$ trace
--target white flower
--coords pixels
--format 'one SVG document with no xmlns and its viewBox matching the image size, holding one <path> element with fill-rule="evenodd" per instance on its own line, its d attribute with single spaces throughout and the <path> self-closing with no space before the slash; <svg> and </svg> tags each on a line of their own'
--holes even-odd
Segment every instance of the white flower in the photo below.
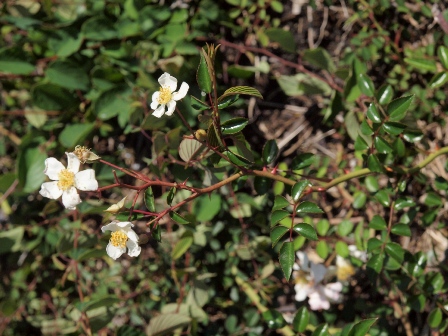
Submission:
<svg viewBox="0 0 448 336">
<path fill-rule="evenodd" d="M 177 101 L 185 97 L 188 91 L 189 87 L 188 83 L 183 82 L 177 92 L 173 92 L 177 89 L 177 79 L 165 72 L 158 80 L 158 81 L 161 86 L 159 90 L 153 94 L 152 98 L 152 102 L 150 108 L 156 110 L 151 114 L 158 118 L 159 118 L 164 114 L 170 116 L 173 114 Z"/>
<path fill-rule="evenodd" d="M 121 256 L 122 254 L 126 252 L 126 246 L 128 249 L 128 256 L 135 257 L 139 255 L 141 251 L 141 248 L 138 244 L 138 237 L 136 233 L 131 229 L 134 225 L 129 222 L 122 222 L 114 221 L 109 224 L 104 226 L 100 229 L 104 232 L 108 230 L 112 231 L 111 236 L 109 243 L 106 248 L 106 251 L 109 256 L 115 260 Z"/>
<path fill-rule="evenodd" d="M 65 208 L 72 210 L 81 202 L 81 200 L 76 189 L 84 191 L 94 191 L 98 189 L 98 183 L 95 178 L 95 171 L 92 169 L 87 169 L 79 172 L 80 161 L 74 153 L 66 153 L 68 160 L 67 168 L 59 161 L 52 157 L 46 159 L 44 173 L 53 181 L 43 183 L 39 192 L 43 196 L 52 199 L 57 199 L 62 196 L 62 202 Z"/>
<path fill-rule="evenodd" d="M 336 273 L 338 280 L 343 281 L 345 281 L 355 274 L 355 270 L 351 263 L 342 257 L 338 255 L 336 258 L 336 266 L 337 268 Z"/>
<path fill-rule="evenodd" d="M 294 287 L 296 293 L 295 297 L 296 301 L 303 301 L 308 297 L 309 301 L 308 302 L 312 310 L 329 309 L 330 307 L 330 301 L 338 301 L 340 298 L 340 293 L 342 290 L 342 285 L 340 282 L 330 283 L 325 285 L 321 284 L 328 270 L 323 264 L 316 264 L 310 261 L 305 253 L 299 251 L 297 255 L 300 261 L 300 265 L 294 264 L 296 285 Z"/>
<path fill-rule="evenodd" d="M 359 251 L 356 245 L 349 245 L 348 248 L 351 256 L 361 260 L 361 261 L 365 263 L 367 260 L 367 255 L 366 251 Z"/>
</svg>

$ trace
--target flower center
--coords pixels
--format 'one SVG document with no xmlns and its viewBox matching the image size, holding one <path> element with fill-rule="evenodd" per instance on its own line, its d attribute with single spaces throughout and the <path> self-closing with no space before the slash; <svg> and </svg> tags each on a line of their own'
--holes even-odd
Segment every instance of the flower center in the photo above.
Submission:
<svg viewBox="0 0 448 336">
<path fill-rule="evenodd" d="M 64 190 L 64 191 L 74 185 L 74 178 L 75 174 L 67 169 L 62 169 L 58 176 L 59 179 L 58 182 L 57 186 L 58 184 L 59 189 Z"/>
<path fill-rule="evenodd" d="M 162 86 L 159 91 L 160 93 L 158 99 L 159 104 L 167 104 L 172 98 L 172 94 L 170 88 L 166 86 L 164 87 Z"/>
<path fill-rule="evenodd" d="M 355 274 L 355 272 L 354 268 L 350 265 L 346 265 L 342 266 L 339 266 L 337 269 L 337 276 L 338 280 L 343 281 L 347 280 L 349 278 Z"/>
<path fill-rule="evenodd" d="M 124 248 L 128 239 L 127 235 L 124 232 L 120 231 L 115 231 L 117 232 L 112 232 L 110 240 L 111 244 L 116 247 Z"/>
</svg>

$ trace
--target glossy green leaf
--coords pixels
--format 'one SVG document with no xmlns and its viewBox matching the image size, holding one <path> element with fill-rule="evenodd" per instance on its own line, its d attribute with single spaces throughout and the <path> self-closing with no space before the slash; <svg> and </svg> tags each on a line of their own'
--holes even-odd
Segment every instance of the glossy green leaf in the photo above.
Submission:
<svg viewBox="0 0 448 336">
<path fill-rule="evenodd" d="M 375 172 L 382 173 L 384 170 L 383 166 L 380 162 L 376 154 L 370 154 L 368 157 L 367 164 L 370 171 Z"/>
<path fill-rule="evenodd" d="M 151 185 L 150 187 L 149 187 L 145 190 L 144 199 L 145 204 L 149 212 L 154 212 L 156 211 L 155 204 L 154 196 Z"/>
<path fill-rule="evenodd" d="M 365 74 L 361 74 L 358 76 L 358 80 L 357 82 L 360 89 L 362 93 L 369 97 L 373 97 L 375 93 L 375 90 L 374 85 L 371 79 Z"/>
<path fill-rule="evenodd" d="M 284 197 L 280 195 L 276 195 L 274 200 L 274 204 L 272 210 L 273 211 L 282 209 L 290 205 L 289 201 Z"/>
<path fill-rule="evenodd" d="M 265 310 L 262 314 L 263 319 L 265 320 L 267 324 L 270 329 L 279 329 L 285 326 L 286 325 L 286 321 L 284 320 L 283 316 L 278 310 L 274 309 Z"/>
<path fill-rule="evenodd" d="M 151 229 L 151 235 L 157 242 L 161 242 L 161 229 L 160 225 L 156 224 L 155 228 Z"/>
<path fill-rule="evenodd" d="M 326 323 L 318 326 L 316 328 L 311 335 L 312 336 L 330 336 L 329 329 L 328 323 L 327 325 Z"/>
<path fill-rule="evenodd" d="M 411 237 L 411 230 L 409 226 L 408 225 L 399 223 L 392 226 L 391 231 L 391 233 L 398 235 L 403 236 Z"/>
<path fill-rule="evenodd" d="M 318 240 L 317 234 L 315 229 L 309 224 L 305 223 L 301 223 L 297 224 L 293 227 L 294 231 L 302 236 L 303 236 L 310 240 Z"/>
<path fill-rule="evenodd" d="M 279 262 L 282 269 L 285 277 L 287 281 L 289 281 L 292 271 L 295 260 L 295 253 L 294 246 L 293 242 L 284 242 L 280 249 L 279 256 Z"/>
<path fill-rule="evenodd" d="M 194 240 L 194 239 L 193 235 L 189 232 L 185 235 L 177 242 L 172 251 L 171 256 L 172 259 L 175 260 L 179 259 L 188 250 L 192 244 Z"/>
<path fill-rule="evenodd" d="M 371 269 L 374 273 L 379 274 L 381 271 L 383 267 L 384 259 L 384 254 L 375 254 L 368 260 L 367 265 L 367 269 Z"/>
<path fill-rule="evenodd" d="M 396 122 L 387 122 L 382 125 L 382 126 L 385 132 L 386 132 L 393 135 L 398 135 L 402 133 L 406 128 L 406 125 Z"/>
<path fill-rule="evenodd" d="M 223 109 L 227 107 L 232 105 L 233 104 L 239 99 L 239 95 L 233 95 L 235 96 L 230 96 L 226 98 L 220 103 L 218 105 L 218 109 Z"/>
<path fill-rule="evenodd" d="M 207 63 L 203 54 L 202 56 L 201 54 L 200 61 L 197 71 L 196 77 L 199 87 L 202 91 L 206 93 L 210 93 L 212 89 L 212 82 Z"/>
<path fill-rule="evenodd" d="M 441 196 L 434 192 L 431 192 L 427 193 L 424 203 L 425 204 L 429 206 L 440 206 L 444 204 L 444 201 Z"/>
<path fill-rule="evenodd" d="M 448 47 L 442 45 L 438 47 L 437 52 L 439 59 L 443 67 L 448 70 Z"/>
<path fill-rule="evenodd" d="M 387 244 L 386 242 L 385 250 L 388 255 L 393 258 L 400 263 L 402 263 L 404 259 L 404 251 L 402 247 L 398 244 L 393 242 L 388 242 Z"/>
<path fill-rule="evenodd" d="M 168 205 L 172 205 L 171 204 L 174 198 L 175 194 L 177 190 L 177 189 L 178 188 L 174 187 L 170 189 L 167 196 L 167 201 Z"/>
<path fill-rule="evenodd" d="M 277 210 L 272 212 L 270 223 L 271 223 L 271 227 L 274 226 L 283 219 L 291 215 L 290 214 L 288 211 L 284 210 Z"/>
<path fill-rule="evenodd" d="M 237 133 L 243 130 L 248 123 L 248 119 L 241 117 L 237 117 L 239 118 L 234 118 L 227 121 L 221 124 L 221 132 L 226 135 L 233 134 Z"/>
<path fill-rule="evenodd" d="M 389 84 L 385 84 L 379 88 L 376 94 L 376 97 L 378 101 L 381 105 L 387 105 L 392 100 L 394 93 L 393 87 Z"/>
<path fill-rule="evenodd" d="M 284 235 L 288 232 L 289 232 L 289 229 L 281 225 L 279 226 L 275 226 L 275 227 L 271 229 L 270 237 L 271 239 L 272 247 L 276 247 L 275 246 Z"/>
<path fill-rule="evenodd" d="M 412 102 L 414 96 L 410 94 L 410 96 L 401 97 L 394 100 L 390 102 L 387 108 L 387 114 L 389 117 L 389 121 L 399 121 L 405 117 L 406 113 L 410 106 Z"/>
<path fill-rule="evenodd" d="M 423 137 L 424 136 L 422 132 L 418 131 L 409 131 L 407 130 L 403 132 L 403 139 L 404 139 L 409 142 L 415 142 L 420 141 Z"/>
<path fill-rule="evenodd" d="M 218 102 L 224 101 L 223 100 L 223 99 L 229 96 L 240 94 L 245 95 L 255 96 L 255 97 L 263 99 L 261 93 L 257 90 L 251 87 L 245 86 L 236 86 L 230 88 L 225 91 L 223 95 L 222 95 L 218 98 Z"/>
<path fill-rule="evenodd" d="M 362 320 L 354 324 L 349 333 L 348 336 L 363 336 L 368 335 L 368 332 L 373 324 L 377 321 L 378 318 L 372 318 L 370 319 Z"/>
<path fill-rule="evenodd" d="M 264 177 L 256 176 L 254 179 L 254 188 L 257 194 L 259 195 L 263 195 L 267 193 L 270 189 L 273 183 L 271 179 Z"/>
<path fill-rule="evenodd" d="M 437 328 L 441 323 L 443 318 L 443 314 L 441 309 L 438 307 L 436 308 L 434 308 L 430 313 L 428 317 L 428 323 L 431 328 Z"/>
<path fill-rule="evenodd" d="M 377 192 L 379 189 L 379 185 L 378 180 L 375 176 L 371 175 L 365 178 L 365 185 L 368 191 L 372 193 Z"/>
<path fill-rule="evenodd" d="M 404 57 L 404 62 L 412 66 L 416 69 L 419 70 L 423 70 L 427 71 L 434 72 L 438 69 L 437 68 L 435 61 L 427 59 L 420 58 L 416 58 Z"/>
<path fill-rule="evenodd" d="M 295 157 L 294 158 L 291 165 L 293 171 L 294 170 L 298 170 L 303 169 L 310 166 L 313 162 L 314 158 L 314 154 L 310 153 L 304 153 L 300 154 Z"/>
<path fill-rule="evenodd" d="M 369 145 L 368 144 L 364 139 L 362 136 L 358 136 L 355 141 L 354 146 L 355 150 L 358 151 L 363 151 L 369 149 Z"/>
<path fill-rule="evenodd" d="M 309 201 L 305 201 L 305 202 L 300 203 L 296 210 L 297 213 L 323 213 L 323 209 L 322 211 L 315 203 Z"/>
<path fill-rule="evenodd" d="M 39 188 L 46 178 L 44 174 L 45 162 L 47 155 L 43 149 L 37 146 L 35 147 L 19 147 L 19 155 L 17 161 L 18 177 L 20 185 L 25 193 L 33 192 Z"/>
<path fill-rule="evenodd" d="M 380 190 L 375 194 L 375 198 L 384 206 L 387 207 L 389 207 L 391 203 L 390 202 L 390 197 L 388 193 L 384 190 Z"/>
<path fill-rule="evenodd" d="M 374 103 L 371 103 L 368 108 L 367 111 L 367 118 L 373 122 L 376 123 L 381 123 L 382 120 L 380 112 Z"/>
<path fill-rule="evenodd" d="M 210 106 L 205 102 L 204 102 L 193 96 L 191 96 L 191 107 L 196 110 L 198 111 L 202 111 L 205 110 L 210 109 Z"/>
<path fill-rule="evenodd" d="M 383 244 L 383 242 L 376 238 L 370 238 L 367 243 L 367 251 L 370 252 L 378 252 L 381 248 Z"/>
<path fill-rule="evenodd" d="M 295 332 L 303 333 L 308 325 L 310 318 L 310 314 L 306 307 L 302 306 L 303 307 L 299 308 L 296 314 L 292 323 L 293 328 Z"/>
<path fill-rule="evenodd" d="M 232 151 L 229 150 L 224 152 L 232 163 L 238 166 L 248 166 L 252 164 L 254 163 L 252 162 L 246 158 L 238 154 L 232 152 Z"/>
<path fill-rule="evenodd" d="M 376 138 L 375 136 L 374 143 L 375 147 L 379 153 L 387 154 L 393 152 L 393 150 L 389 143 L 383 138 L 379 136 L 377 136 Z"/>
<path fill-rule="evenodd" d="M 386 230 L 387 228 L 387 224 L 386 222 L 382 217 L 378 215 L 374 215 L 374 216 L 372 219 L 369 224 L 369 228 L 377 230 Z"/>
<path fill-rule="evenodd" d="M 433 76 L 429 84 L 429 86 L 433 89 L 435 89 L 444 86 L 448 81 L 448 72 L 439 72 Z"/>
<path fill-rule="evenodd" d="M 172 220 L 176 222 L 177 224 L 186 225 L 184 224 L 189 224 L 190 222 L 176 212 L 172 211 L 171 213 L 170 211 L 170 216 Z"/>
<path fill-rule="evenodd" d="M 372 128 L 369 124 L 365 118 L 361 123 L 360 126 L 360 132 L 364 135 L 369 136 L 373 134 L 374 134 L 374 132 Z"/>
<path fill-rule="evenodd" d="M 394 206 L 395 210 L 401 210 L 405 208 L 412 207 L 414 207 L 416 204 L 414 200 L 408 197 L 401 197 L 397 199 Z"/>
<path fill-rule="evenodd" d="M 365 204 L 367 200 L 367 197 L 365 193 L 360 191 L 356 191 L 353 197 L 353 201 L 352 206 L 354 209 L 361 209 Z"/>
<path fill-rule="evenodd" d="M 304 191 L 310 186 L 311 186 L 310 182 L 307 180 L 302 180 L 296 183 L 295 183 L 291 190 L 291 195 L 294 201 L 294 202 L 298 202 L 302 196 Z"/>
<path fill-rule="evenodd" d="M 262 155 L 263 161 L 265 165 L 271 164 L 276 159 L 279 150 L 277 144 L 275 140 L 268 140 L 264 146 L 263 148 Z"/>
</svg>

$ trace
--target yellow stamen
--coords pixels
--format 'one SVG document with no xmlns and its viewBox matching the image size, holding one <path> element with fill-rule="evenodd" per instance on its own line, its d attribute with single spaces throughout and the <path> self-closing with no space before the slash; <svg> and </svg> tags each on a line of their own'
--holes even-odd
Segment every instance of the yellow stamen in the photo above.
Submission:
<svg viewBox="0 0 448 336">
<path fill-rule="evenodd" d="M 62 169 L 58 176 L 59 180 L 58 181 L 58 185 L 59 189 L 64 190 L 64 191 L 74 185 L 74 178 L 75 174 L 67 169 Z"/>
<path fill-rule="evenodd" d="M 126 243 L 128 239 L 127 235 L 124 232 L 120 231 L 115 231 L 117 232 L 112 232 L 111 236 L 110 241 L 113 246 L 122 248 L 126 246 Z"/>
<path fill-rule="evenodd" d="M 160 93 L 160 94 L 157 100 L 159 103 L 160 104 L 166 104 L 170 101 L 172 100 L 172 93 L 170 88 L 166 86 L 162 86 L 159 91 Z"/>
<path fill-rule="evenodd" d="M 338 280 L 343 281 L 345 281 L 356 273 L 353 266 L 347 263 L 346 265 L 341 266 L 337 267 L 337 276 Z"/>
</svg>

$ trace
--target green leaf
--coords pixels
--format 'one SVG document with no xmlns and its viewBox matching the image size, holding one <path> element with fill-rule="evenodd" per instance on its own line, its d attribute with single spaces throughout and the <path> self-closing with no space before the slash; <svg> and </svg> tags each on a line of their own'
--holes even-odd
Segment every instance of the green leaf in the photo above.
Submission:
<svg viewBox="0 0 448 336">
<path fill-rule="evenodd" d="M 311 183 L 307 180 L 302 180 L 294 184 L 291 191 L 291 195 L 294 201 L 294 202 L 298 202 L 302 196 L 304 191 L 310 186 L 311 186 Z"/>
<path fill-rule="evenodd" d="M 53 30 L 51 35 L 48 41 L 48 45 L 49 49 L 53 51 L 57 56 L 62 57 L 67 57 L 73 54 L 78 51 L 82 44 L 83 40 L 83 36 L 78 29 L 73 29 L 69 27 L 65 29 L 59 27 L 57 31 Z"/>
<path fill-rule="evenodd" d="M 337 229 L 338 234 L 342 237 L 344 237 L 351 233 L 353 229 L 354 225 L 351 220 L 346 219 L 342 221 L 341 222 L 338 226 Z"/>
<path fill-rule="evenodd" d="M 405 117 L 407 111 L 412 103 L 413 95 L 402 97 L 401 97 L 394 100 L 390 102 L 387 108 L 387 114 L 389 117 L 389 121 L 399 121 Z"/>
<path fill-rule="evenodd" d="M 169 313 L 167 314 L 162 314 L 151 318 L 148 326 L 146 329 L 146 336 L 155 336 L 168 335 L 173 333 L 177 329 L 182 328 L 190 324 L 191 318 L 186 315 L 182 314 Z"/>
<path fill-rule="evenodd" d="M 330 227 L 330 224 L 328 220 L 326 219 L 322 219 L 320 220 L 319 220 L 316 226 L 317 233 L 321 236 L 325 236 L 327 233 Z"/>
<path fill-rule="evenodd" d="M 276 195 L 274 200 L 274 204 L 272 210 L 272 211 L 279 210 L 280 210 L 290 205 L 289 201 L 284 197 L 280 195 Z"/>
<path fill-rule="evenodd" d="M 295 42 L 294 36 L 291 31 L 288 31 L 281 28 L 270 28 L 265 31 L 265 33 L 271 42 L 276 42 L 281 48 L 290 53 L 296 53 L 297 51 L 297 46 Z"/>
<path fill-rule="evenodd" d="M 151 212 L 156 212 L 155 203 L 155 201 L 153 191 L 151 186 L 149 186 L 145 191 L 144 197 L 144 201 L 147 209 Z"/>
<path fill-rule="evenodd" d="M 371 257 L 367 263 L 366 268 L 372 270 L 375 274 L 379 274 L 381 271 L 383 267 L 384 259 L 384 254 L 376 254 Z"/>
<path fill-rule="evenodd" d="M 288 211 L 284 210 L 277 210 L 273 212 L 272 211 L 271 219 L 270 224 L 271 222 L 271 227 L 275 226 L 276 224 L 285 218 L 291 215 L 290 214 Z"/>
<path fill-rule="evenodd" d="M 443 67 L 448 70 L 448 48 L 445 46 L 442 45 L 438 47 L 437 53 L 440 61 Z"/>
<path fill-rule="evenodd" d="M 358 76 L 358 80 L 357 82 L 360 89 L 362 93 L 369 97 L 373 97 L 375 93 L 375 90 L 374 85 L 371 79 L 365 74 L 361 74 Z"/>
<path fill-rule="evenodd" d="M 327 323 L 326 323 L 318 326 L 314 331 L 311 336 L 330 336 L 329 329 L 329 327 Z"/>
<path fill-rule="evenodd" d="M 179 146 L 179 154 L 180 158 L 186 162 L 193 160 L 199 159 L 201 156 L 201 154 L 205 154 L 208 149 L 206 145 L 195 139 L 184 138 L 181 142 Z M 212 153 L 210 150 L 207 154 Z"/>
<path fill-rule="evenodd" d="M 423 137 L 423 133 L 419 131 L 413 131 L 407 130 L 403 132 L 403 137 L 406 141 L 411 142 L 415 142 L 420 141 Z"/>
<path fill-rule="evenodd" d="M 235 134 L 243 130 L 248 123 L 248 118 L 239 117 L 238 118 L 234 118 L 226 121 L 221 124 L 221 130 L 222 134 L 226 135 Z"/>
<path fill-rule="evenodd" d="M 335 250 L 338 255 L 344 258 L 348 258 L 350 253 L 347 243 L 346 243 L 342 241 L 337 241 L 335 245 Z"/>
<path fill-rule="evenodd" d="M 387 105 L 392 100 L 394 93 L 393 87 L 389 84 L 385 84 L 379 88 L 377 92 L 376 97 L 380 105 Z"/>
<path fill-rule="evenodd" d="M 276 247 L 275 246 L 282 237 L 288 232 L 289 232 L 289 229 L 285 227 L 280 225 L 281 226 L 275 226 L 271 231 L 270 236 L 272 244 L 272 247 Z"/>
<path fill-rule="evenodd" d="M 308 325 L 310 317 L 310 313 L 309 312 L 305 306 L 302 306 L 297 312 L 292 323 L 293 328 L 295 332 L 303 333 Z"/>
<path fill-rule="evenodd" d="M 432 72 L 436 72 L 437 68 L 435 61 L 427 59 L 419 58 L 414 58 L 404 57 L 404 62 L 414 67 L 415 69 L 420 70 L 424 70 Z"/>
<path fill-rule="evenodd" d="M 229 96 L 240 94 L 254 96 L 263 99 L 263 98 L 259 91 L 251 87 L 245 86 L 237 86 L 229 88 L 225 91 L 223 95 L 222 95 L 218 98 L 218 102 L 220 102 L 225 98 Z"/>
<path fill-rule="evenodd" d="M 379 111 L 374 103 L 371 103 L 368 108 L 367 113 L 367 118 L 372 121 L 376 123 L 381 123 L 382 119 L 381 120 L 381 115 Z"/>
<path fill-rule="evenodd" d="M 372 193 L 377 192 L 379 189 L 379 184 L 377 178 L 374 176 L 370 175 L 365 178 L 365 185 L 368 191 Z"/>
<path fill-rule="evenodd" d="M 414 200 L 408 197 L 401 197 L 396 200 L 394 208 L 396 209 L 394 210 L 401 210 L 405 208 L 411 207 L 415 207 L 416 204 Z"/>
<path fill-rule="evenodd" d="M 394 135 L 398 135 L 402 133 L 406 128 L 406 125 L 396 122 L 387 122 L 382 125 L 383 130 L 388 133 Z"/>
<path fill-rule="evenodd" d="M 173 211 L 169 213 L 172 220 L 176 222 L 178 224 L 183 225 L 191 223 L 183 217 L 177 213 Z M 175 188 L 171 189 L 172 190 Z"/>
<path fill-rule="evenodd" d="M 375 194 L 375 198 L 385 207 L 389 207 L 391 203 L 390 201 L 390 197 L 388 193 L 384 190 L 380 190 Z"/>
<path fill-rule="evenodd" d="M 329 248 L 327 243 L 323 240 L 322 240 L 318 242 L 316 246 L 316 252 L 322 259 L 326 259 L 328 256 L 329 252 Z"/>
<path fill-rule="evenodd" d="M 323 213 L 323 209 L 322 211 L 315 203 L 309 201 L 305 201 L 300 204 L 299 205 L 296 209 L 296 212 L 299 213 Z"/>
<path fill-rule="evenodd" d="M 267 141 L 263 148 L 262 155 L 263 161 L 265 165 L 271 164 L 276 158 L 278 154 L 278 147 L 276 141 L 271 139 Z"/>
<path fill-rule="evenodd" d="M 367 335 L 372 325 L 376 322 L 378 318 L 370 318 L 372 319 L 368 319 L 360 321 L 354 324 L 349 333 L 348 336 L 363 336 Z"/>
<path fill-rule="evenodd" d="M 294 246 L 293 242 L 284 242 L 280 249 L 279 256 L 279 262 L 282 269 L 285 277 L 287 281 L 289 281 L 292 271 L 295 260 L 295 255 Z"/>
<path fill-rule="evenodd" d="M 272 184 L 272 180 L 268 178 L 265 177 L 255 176 L 254 181 L 254 186 L 255 190 L 258 195 L 263 195 L 267 193 L 270 189 Z"/>
<path fill-rule="evenodd" d="M 392 242 L 388 242 L 387 244 L 386 242 L 385 250 L 388 255 L 400 263 L 402 263 L 404 259 L 404 251 L 402 247 L 397 243 Z"/>
<path fill-rule="evenodd" d="M 161 242 L 161 229 L 160 225 L 156 224 L 155 228 L 151 229 L 151 235 L 157 242 Z"/>
<path fill-rule="evenodd" d="M 380 153 L 387 154 L 393 152 L 393 149 L 385 139 L 379 136 L 377 136 L 376 138 L 375 136 L 374 143 L 375 147 L 378 151 Z"/>
<path fill-rule="evenodd" d="M 370 238 L 367 243 L 367 250 L 369 253 L 372 252 L 376 252 L 380 251 L 381 248 L 383 244 L 383 242 L 376 238 Z"/>
<path fill-rule="evenodd" d="M 366 194 L 364 192 L 358 191 L 354 194 L 352 205 L 354 209 L 361 209 L 365 205 L 367 198 Z"/>
<path fill-rule="evenodd" d="M 356 151 L 363 151 L 368 149 L 369 147 L 369 146 L 362 136 L 358 136 L 355 141 L 354 147 Z"/>
<path fill-rule="evenodd" d="M 17 160 L 18 172 L 18 176 L 20 185 L 23 189 L 23 192 L 28 193 L 32 192 L 38 189 L 45 180 L 45 176 L 44 172 L 45 166 L 45 161 L 47 157 L 46 153 L 42 149 L 38 147 L 34 147 L 24 148 L 19 147 L 19 155 Z"/>
<path fill-rule="evenodd" d="M 374 215 L 374 216 L 372 219 L 369 224 L 369 228 L 377 230 L 386 230 L 387 228 L 387 224 L 386 222 L 382 217 L 378 215 Z"/>
<path fill-rule="evenodd" d="M 37 128 L 41 128 L 46 123 L 48 119 L 46 111 L 36 108 L 26 108 L 25 107 L 24 112 L 25 117 L 29 123 L 33 126 Z"/>
<path fill-rule="evenodd" d="M 295 232 L 304 237 L 310 240 L 314 240 L 314 241 L 318 240 L 317 234 L 315 229 L 309 224 L 305 223 L 298 223 L 300 224 L 296 224 L 293 228 Z"/>
<path fill-rule="evenodd" d="M 95 125 L 92 123 L 84 123 L 82 124 L 67 124 L 59 135 L 59 141 L 64 147 L 69 148 L 73 148 L 77 145 L 82 144 L 83 140 L 91 133 Z"/>
<path fill-rule="evenodd" d="M 292 166 L 292 170 L 298 170 L 303 169 L 310 166 L 313 162 L 314 158 L 314 154 L 310 153 L 304 153 L 300 154 L 295 157 L 294 158 L 291 165 Z"/>
<path fill-rule="evenodd" d="M 24 233 L 24 226 L 20 226 L 7 230 L 2 230 L 0 233 L 0 255 L 5 254 L 10 254 L 14 252 L 19 252 Z"/>
<path fill-rule="evenodd" d="M 56 110 L 65 112 L 73 110 L 78 107 L 78 101 L 73 94 L 66 89 L 54 84 L 48 83 L 39 83 L 34 86 L 31 90 L 31 95 L 33 104 L 40 108 L 44 110 L 48 110 L 52 111 Z"/>
<path fill-rule="evenodd" d="M 239 95 L 238 94 L 236 95 L 225 98 L 222 102 L 218 104 L 218 109 L 223 109 L 227 107 L 232 105 L 233 104 L 239 99 Z"/>
<path fill-rule="evenodd" d="M 185 232 L 188 233 L 182 237 L 176 244 L 173 249 L 171 255 L 172 259 L 175 260 L 179 259 L 189 248 L 192 244 L 194 239 L 193 235 L 189 232 Z"/>
<path fill-rule="evenodd" d="M 439 72 L 433 76 L 429 84 L 429 88 L 430 86 L 433 90 L 434 89 L 444 86 L 448 81 L 448 72 Z"/>
<path fill-rule="evenodd" d="M 102 120 L 107 120 L 116 116 L 121 113 L 130 113 L 131 103 L 131 96 L 132 92 L 129 87 L 125 86 L 116 86 L 104 92 L 99 96 L 94 105 L 94 110 L 97 117 Z"/>
<path fill-rule="evenodd" d="M 398 235 L 403 236 L 411 237 L 411 231 L 409 226 L 408 225 L 399 223 L 392 226 L 391 231 L 391 233 Z"/>
<path fill-rule="evenodd" d="M 116 38 L 118 34 L 114 27 L 112 22 L 108 19 L 104 17 L 94 16 L 84 22 L 81 27 L 81 31 L 85 39 L 92 40 L 101 41 Z"/>
<path fill-rule="evenodd" d="M 368 156 L 367 163 L 368 167 L 370 171 L 382 173 L 384 170 L 383 166 L 380 162 L 378 158 L 375 154 L 371 154 Z"/>
<path fill-rule="evenodd" d="M 283 316 L 278 310 L 274 309 L 270 309 L 268 310 L 267 310 L 262 313 L 263 319 L 267 322 L 268 328 L 273 329 L 278 329 L 282 328 L 286 325 L 286 321 L 284 320 Z"/>
<path fill-rule="evenodd" d="M 252 162 L 246 158 L 238 154 L 232 152 L 232 151 L 229 150 L 224 152 L 232 163 L 238 166 L 248 166 L 253 164 L 253 162 Z"/>
<path fill-rule="evenodd" d="M 319 48 L 305 50 L 303 56 L 303 60 L 307 61 L 310 64 L 320 69 L 322 69 L 332 73 L 337 69 L 331 57 L 326 49 L 318 47 Z"/>
<path fill-rule="evenodd" d="M 206 93 L 210 93 L 212 89 L 212 84 L 211 75 L 209 74 L 209 70 L 204 55 L 201 54 L 200 62 L 197 71 L 196 79 L 200 89 L 204 92 Z"/>
<path fill-rule="evenodd" d="M 0 72 L 15 74 L 20 75 L 26 75 L 32 73 L 36 67 L 32 63 L 28 62 L 26 54 L 19 48 L 14 47 L 12 48 L 6 48 L 0 49 Z"/>
<path fill-rule="evenodd" d="M 205 102 L 204 102 L 193 96 L 189 96 L 192 98 L 191 101 L 191 107 L 196 110 L 198 111 L 202 111 L 205 110 L 210 109 L 210 106 Z"/>
<path fill-rule="evenodd" d="M 372 128 L 368 123 L 366 119 L 364 119 L 361 123 L 360 128 L 360 132 L 364 135 L 369 136 L 373 134 L 374 134 L 374 132 Z"/>
<path fill-rule="evenodd" d="M 441 309 L 438 307 L 436 308 L 434 308 L 430 313 L 428 317 L 428 324 L 429 324 L 431 328 L 437 328 L 441 323 L 443 318 L 443 314 Z"/>
<path fill-rule="evenodd" d="M 75 90 L 81 90 L 86 91 L 89 89 L 90 85 L 89 77 L 82 67 L 80 65 L 70 61 L 65 61 L 57 60 L 49 65 L 45 71 L 46 75 L 51 83 L 55 84 L 68 89 Z"/>
<path fill-rule="evenodd" d="M 441 196 L 437 194 L 434 192 L 429 192 L 426 196 L 424 203 L 425 204 L 431 207 L 432 206 L 440 206 L 444 204 L 444 202 L 441 197 Z"/>
</svg>

